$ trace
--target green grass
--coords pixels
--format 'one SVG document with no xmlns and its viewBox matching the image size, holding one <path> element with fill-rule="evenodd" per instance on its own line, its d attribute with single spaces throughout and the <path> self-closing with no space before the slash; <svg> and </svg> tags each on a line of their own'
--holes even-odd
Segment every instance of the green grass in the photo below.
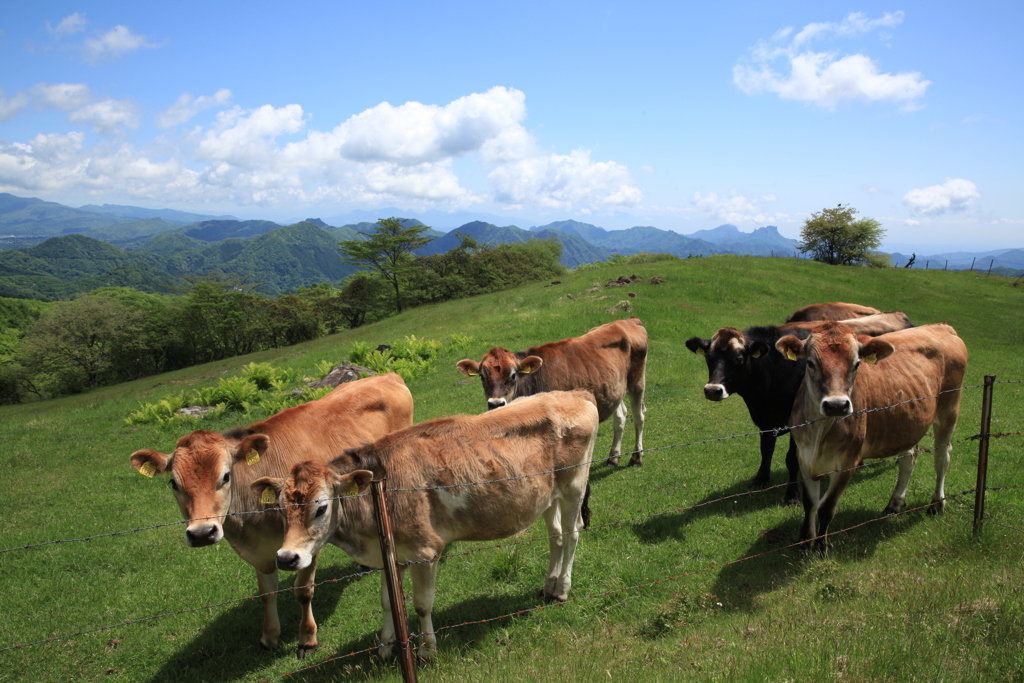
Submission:
<svg viewBox="0 0 1024 683">
<path fill-rule="evenodd" d="M 1024 680 L 1024 570 L 1024 495 L 1021 488 L 989 493 L 984 533 L 972 536 L 973 496 L 953 499 L 940 519 L 915 512 L 869 524 L 835 538 L 828 558 L 808 557 L 790 548 L 726 567 L 727 562 L 779 548 L 797 537 L 802 511 L 781 506 L 781 488 L 689 510 L 627 521 L 583 534 L 574 571 L 573 603 L 467 627 L 459 624 L 537 607 L 548 543 L 534 542 L 446 559 L 439 570 L 434 624 L 455 627 L 440 634 L 438 660 L 420 671 L 421 680 L 900 681 Z M 379 323 L 302 345 L 219 362 L 64 399 L 0 408 L 1 547 L 86 536 L 179 520 L 166 478 L 146 479 L 130 468 L 127 455 L 142 447 L 168 452 L 186 428 L 154 425 L 127 427 L 122 420 L 142 402 L 154 402 L 185 389 L 212 385 L 251 362 L 266 362 L 313 376 L 318 363 L 340 361 L 357 341 L 375 347 L 410 335 L 439 341 L 457 335 L 465 351 L 445 345 L 428 374 L 410 381 L 418 420 L 484 408 L 479 382 L 465 383 L 453 364 L 466 355 L 479 359 L 494 344 L 515 349 L 576 335 L 627 313 L 610 308 L 627 300 L 650 332 L 646 446 L 656 448 L 753 430 L 740 399 L 713 404 L 702 398 L 705 364 L 682 345 L 692 335 L 710 336 L 719 326 L 776 323 L 807 302 L 842 300 L 906 311 L 915 324 L 945 321 L 955 326 L 971 352 L 967 384 L 981 384 L 984 375 L 1024 380 L 1024 294 L 1006 279 L 956 272 L 828 267 L 814 262 L 746 257 L 712 257 L 580 271 L 554 286 L 539 285 L 412 310 Z M 0 654 L 0 680 L 263 681 L 375 644 L 381 624 L 378 576 L 319 587 L 314 602 L 321 648 L 302 664 L 294 658 L 299 607 L 290 595 L 281 595 L 282 650 L 270 654 L 257 649 L 262 606 L 251 599 Z M 182 524 L 125 535 L 0 554 L 0 648 L 255 594 L 254 571 L 225 544 L 199 549 L 185 547 Z M 594 525 L 671 510 L 745 491 L 758 463 L 756 436 L 703 445 L 650 451 L 642 469 L 596 467 L 592 473 Z M 840 503 L 833 530 L 875 519 L 887 501 L 897 476 L 893 462 L 859 473 Z M 311 681 L 401 681 L 396 664 L 361 655 L 328 663 L 291 678 Z M 1024 485 L 1024 435 L 991 442 L 989 485 Z M 1024 431 L 1024 384 L 999 384 L 994 393 L 993 432 Z M 952 493 L 974 487 L 977 442 L 956 443 L 946 489 Z M 924 454 L 910 483 L 908 507 L 927 504 L 935 480 L 929 456 Z M 981 389 L 966 390 L 955 441 L 979 432 Z M 343 577 L 359 568 L 332 546 L 323 552 L 317 580 Z M 635 273 L 643 279 L 630 287 L 587 292 L 592 284 Z M 595 455 L 604 458 L 610 443 L 611 422 L 603 424 Z M 227 415 L 206 426 L 224 430 L 243 420 Z M 785 479 L 780 444 L 773 478 Z M 481 543 L 452 545 L 450 552 L 470 551 Z"/>
</svg>

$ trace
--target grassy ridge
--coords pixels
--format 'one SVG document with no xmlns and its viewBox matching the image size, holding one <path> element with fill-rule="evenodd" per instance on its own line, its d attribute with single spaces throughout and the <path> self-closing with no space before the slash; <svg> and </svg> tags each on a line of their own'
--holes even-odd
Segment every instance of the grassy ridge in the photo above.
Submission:
<svg viewBox="0 0 1024 683">
<path fill-rule="evenodd" d="M 809 558 L 789 549 L 733 565 L 723 564 L 795 541 L 802 512 L 780 506 L 780 488 L 690 510 L 637 519 L 584 534 L 576 557 L 573 596 L 585 597 L 700 570 L 687 577 L 488 623 L 454 628 L 440 636 L 438 661 L 420 674 L 425 681 L 498 680 L 924 680 L 1019 679 L 1024 668 L 1024 611 L 1020 559 L 1024 550 L 1024 498 L 1019 489 L 990 493 L 986 528 L 979 539 L 971 537 L 972 497 L 951 500 L 947 514 L 938 520 L 914 513 L 873 523 L 836 538 L 828 559 Z M 538 285 L 422 308 L 344 334 L 53 401 L 0 408 L 0 478 L 7 490 L 0 503 L 0 536 L 3 548 L 177 521 L 178 513 L 165 479 L 146 480 L 128 466 L 127 456 L 139 447 L 169 451 L 182 429 L 124 426 L 122 420 L 141 400 L 154 401 L 187 385 L 201 386 L 256 360 L 311 373 L 318 360 L 340 360 L 355 340 L 375 345 L 409 335 L 440 339 L 457 332 L 474 338 L 466 352 L 443 352 L 433 373 L 411 382 L 417 421 L 484 407 L 478 383 L 461 384 L 453 363 L 497 344 L 516 349 L 577 334 L 627 313 L 609 308 L 629 300 L 651 338 L 646 445 L 651 449 L 753 430 L 741 400 L 712 404 L 701 398 L 707 370 L 681 343 L 691 335 L 709 336 L 719 327 L 779 322 L 806 302 L 844 300 L 905 311 L 916 324 L 945 321 L 955 326 L 971 351 L 967 384 L 980 384 L 984 374 L 1024 380 L 1022 294 L 1002 279 L 955 272 L 831 268 L 814 262 L 744 257 L 709 258 L 582 271 L 553 286 Z M 2 554 L 0 647 L 248 596 L 256 591 L 253 572 L 226 544 L 189 550 L 180 525 L 109 538 Z M 283 650 L 265 654 L 256 647 L 262 608 L 257 600 L 241 602 L 0 654 L 0 680 L 89 680 L 112 669 L 111 680 L 268 680 L 300 668 L 294 656 L 299 609 L 290 595 L 280 597 Z M 703 445 L 650 451 L 642 469 L 593 469 L 594 525 L 662 512 L 745 491 L 758 463 L 756 436 Z M 447 559 L 439 569 L 434 624 L 439 627 L 535 608 L 548 552 L 543 541 Z M 322 646 L 308 663 L 372 646 L 381 626 L 378 577 L 321 586 L 313 602 Z M 841 501 L 833 530 L 877 518 L 896 481 L 894 462 L 859 473 Z M 395 668 L 364 655 L 315 668 L 298 680 L 401 680 Z M 993 441 L 989 485 L 1022 484 L 1022 436 Z M 993 432 L 1024 431 L 1024 384 L 996 386 Z M 977 452 L 974 442 L 956 443 L 946 489 L 951 493 L 973 487 Z M 981 390 L 966 390 L 955 442 L 979 432 Z M 908 507 L 929 502 L 934 473 L 925 454 L 910 484 Z M 318 580 L 342 577 L 358 569 L 341 551 L 328 547 L 321 558 Z M 630 287 L 587 292 L 591 285 L 634 273 L 643 279 Z M 603 458 L 610 444 L 611 422 L 603 424 L 595 456 Z M 239 421 L 227 416 L 207 428 L 224 429 Z M 781 444 L 773 477 L 784 480 Z M 451 553 L 491 544 L 454 544 Z"/>
</svg>

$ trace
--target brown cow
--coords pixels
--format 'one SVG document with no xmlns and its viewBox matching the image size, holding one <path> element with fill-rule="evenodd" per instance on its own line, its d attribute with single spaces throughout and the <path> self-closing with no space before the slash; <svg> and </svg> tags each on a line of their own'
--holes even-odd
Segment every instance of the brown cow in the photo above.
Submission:
<svg viewBox="0 0 1024 683">
<path fill-rule="evenodd" d="M 260 646 L 277 649 L 280 630 L 275 591 L 278 587 L 276 553 L 284 537 L 284 525 L 277 513 L 235 514 L 263 509 L 258 495 L 253 495 L 249 483 L 262 476 L 284 476 L 295 463 L 307 460 L 325 462 L 350 447 L 368 442 L 412 424 L 413 400 L 400 375 L 390 373 L 342 384 L 320 399 L 287 409 L 263 421 L 220 434 L 200 429 L 179 439 L 173 454 L 167 455 L 151 450 L 139 450 L 131 455 L 131 464 L 141 473 L 150 477 L 169 470 L 171 486 L 184 518 L 189 521 L 185 536 L 190 547 L 212 545 L 225 536 L 234 550 L 255 568 L 264 606 L 264 616 Z M 316 626 L 311 609 L 316 558 L 297 576 L 295 593 L 303 608 L 297 654 L 300 659 L 317 647 Z"/>
<path fill-rule="evenodd" d="M 818 323 L 805 341 L 793 335 L 780 338 L 775 347 L 789 360 L 805 359 L 807 368 L 793 408 L 790 424 L 814 420 L 812 424 L 792 430 L 804 485 L 805 514 L 801 536 L 823 551 L 828 525 L 834 515 L 838 499 L 852 478 L 852 470 L 867 459 L 888 457 L 900 454 L 897 485 L 884 512 L 891 515 L 903 509 L 908 482 L 914 467 L 917 444 L 931 426 L 935 430 L 934 461 L 937 482 L 929 512 L 940 513 L 945 505 L 944 482 L 951 450 L 950 440 L 957 421 L 968 350 L 953 328 L 945 324 L 926 325 L 873 338 L 858 337 L 842 323 Z M 830 474 L 830 483 L 825 496 L 819 499 L 820 479 Z M 863 413 L 857 411 L 888 406 L 894 407 Z"/>
<path fill-rule="evenodd" d="M 545 393 L 518 400 L 499 411 L 434 419 L 391 434 L 369 445 L 349 450 L 326 465 L 303 463 L 294 467 L 287 479 L 265 477 L 251 484 L 257 497 L 268 487 L 274 489 L 288 531 L 276 558 L 281 569 L 300 570 L 313 560 L 326 542 L 334 543 L 363 565 L 383 566 L 372 503 L 368 496 L 350 497 L 365 492 L 372 478 L 387 478 L 387 500 L 398 562 L 411 563 L 414 607 L 421 619 L 419 656 L 429 660 L 437 649 L 431 616 L 438 561 L 447 543 L 462 540 L 489 540 L 505 538 L 527 528 L 543 513 L 550 538 L 550 557 L 542 594 L 549 599 L 565 600 L 570 590 L 573 560 L 583 516 L 590 463 L 599 422 L 593 398 L 587 391 Z M 390 643 L 395 637 L 386 582 L 380 582 L 384 619 L 381 642 Z M 390 644 L 381 647 L 381 656 L 390 655 Z"/>
<path fill-rule="evenodd" d="M 809 305 L 799 309 L 787 318 L 786 322 L 803 322 L 843 320 L 873 315 L 883 312 L 875 308 L 842 302 L 829 302 Z"/>
<path fill-rule="evenodd" d="M 487 400 L 487 410 L 503 407 L 517 397 L 558 390 L 586 389 L 595 395 L 601 422 L 613 416 L 613 439 L 607 464 L 618 465 L 627 415 L 625 396 L 629 395 L 632 408 L 636 439 L 634 452 L 629 461 L 630 466 L 642 466 L 643 445 L 645 376 L 648 346 L 647 333 L 639 318 L 633 317 L 626 320 L 618 320 L 593 328 L 583 336 L 550 343 L 513 353 L 501 347 L 492 348 L 479 363 L 470 359 L 461 360 L 456 367 L 469 377 L 480 375 Z"/>
</svg>

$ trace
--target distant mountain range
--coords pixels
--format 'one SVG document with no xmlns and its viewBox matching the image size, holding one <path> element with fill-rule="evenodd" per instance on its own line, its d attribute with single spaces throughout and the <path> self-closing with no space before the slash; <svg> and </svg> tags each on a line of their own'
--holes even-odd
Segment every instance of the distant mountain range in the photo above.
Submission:
<svg viewBox="0 0 1024 683">
<path fill-rule="evenodd" d="M 215 272 L 251 278 L 268 294 L 284 293 L 318 282 L 337 282 L 357 270 L 339 260 L 338 241 L 361 239 L 360 232 L 371 233 L 378 218 L 402 213 L 385 209 L 349 214 L 367 219 L 337 226 L 313 217 L 285 227 L 273 222 L 117 205 L 87 205 L 77 209 L 50 202 L 0 193 L 0 296 L 32 298 L 64 298 L 102 286 L 121 285 L 152 292 L 171 291 L 181 286 L 183 276 Z M 418 252 L 426 254 L 442 253 L 459 246 L 459 234 L 471 235 L 481 246 L 520 242 L 536 238 L 557 240 L 562 246 L 562 263 L 568 267 L 603 260 L 614 254 L 628 255 L 645 251 L 668 253 L 681 257 L 732 254 L 767 256 L 795 256 L 798 241 L 781 236 L 775 226 L 765 226 L 747 234 L 730 224 L 685 235 L 647 225 L 613 231 L 571 219 L 528 228 L 474 220 L 446 232 L 430 229 L 424 235 L 435 238 Z M 917 257 L 913 267 L 967 269 L 974 259 L 976 269 L 1014 275 L 1024 272 L 1024 248 L 978 253 L 960 252 Z M 437 211 L 404 220 L 408 224 L 423 224 L 421 218 L 436 219 Z M 905 264 L 910 256 L 898 253 L 892 255 L 896 266 Z"/>
</svg>

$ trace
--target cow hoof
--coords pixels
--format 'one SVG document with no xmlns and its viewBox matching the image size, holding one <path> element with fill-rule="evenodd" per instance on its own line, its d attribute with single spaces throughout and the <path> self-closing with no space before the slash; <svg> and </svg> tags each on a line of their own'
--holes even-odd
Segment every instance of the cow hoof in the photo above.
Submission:
<svg viewBox="0 0 1024 683">
<path fill-rule="evenodd" d="M 642 467 L 643 463 L 641 459 L 637 458 L 631 458 L 627 466 L 634 467 Z"/>
<path fill-rule="evenodd" d="M 619 464 L 619 457 L 618 456 L 614 457 L 606 459 L 606 466 L 613 467 L 617 467 Z"/>
<path fill-rule="evenodd" d="M 800 504 L 800 500 L 799 496 L 785 496 L 783 502 L 784 506 L 794 506 Z"/>
<path fill-rule="evenodd" d="M 930 505 L 927 510 L 927 514 L 934 516 L 944 513 L 944 502 L 937 502 Z"/>
<path fill-rule="evenodd" d="M 277 649 L 277 644 L 269 645 L 265 643 L 261 638 L 258 642 L 258 645 L 261 650 L 268 651 L 272 651 Z"/>
<path fill-rule="evenodd" d="M 297 658 L 301 660 L 305 659 L 308 654 L 318 649 L 318 644 L 314 644 L 310 645 L 299 645 L 297 648 Z"/>
<path fill-rule="evenodd" d="M 767 486 L 770 481 L 770 477 L 766 477 L 756 476 L 750 483 L 748 488 L 763 488 Z"/>
<path fill-rule="evenodd" d="M 886 516 L 896 515 L 900 513 L 901 509 L 900 507 L 890 504 L 883 509 L 882 514 Z"/>
</svg>

